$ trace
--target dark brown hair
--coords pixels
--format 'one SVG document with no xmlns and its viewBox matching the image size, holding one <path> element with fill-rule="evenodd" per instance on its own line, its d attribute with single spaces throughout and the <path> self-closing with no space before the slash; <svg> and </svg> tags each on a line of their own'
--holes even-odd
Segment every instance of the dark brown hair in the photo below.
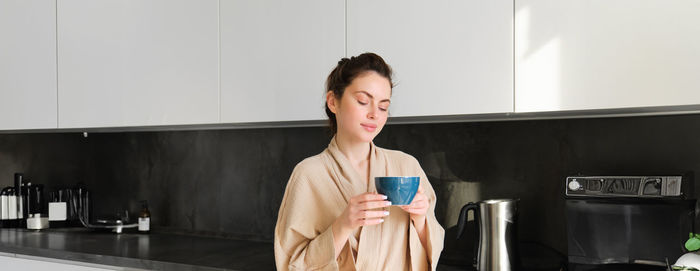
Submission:
<svg viewBox="0 0 700 271">
<path fill-rule="evenodd" d="M 342 58 L 331 72 L 326 81 L 326 92 L 333 91 L 335 98 L 341 100 L 347 86 L 351 84 L 354 79 L 363 73 L 373 71 L 386 78 L 389 82 L 393 90 L 392 73 L 392 68 L 378 55 L 370 52 L 348 58 Z M 337 122 L 335 114 L 329 109 L 326 101 L 325 107 L 325 111 L 329 119 L 329 126 L 333 135 L 337 132 Z"/>
</svg>

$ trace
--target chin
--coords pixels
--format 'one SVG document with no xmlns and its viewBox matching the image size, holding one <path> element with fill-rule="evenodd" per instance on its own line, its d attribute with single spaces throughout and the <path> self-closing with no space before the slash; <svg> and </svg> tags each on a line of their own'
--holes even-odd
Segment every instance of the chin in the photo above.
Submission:
<svg viewBox="0 0 700 271">
<path fill-rule="evenodd" d="M 355 134 L 355 138 L 360 141 L 369 143 L 370 142 L 375 138 L 377 134 L 375 133 L 371 133 L 371 134 L 365 131 L 358 131 L 360 132 Z"/>
<path fill-rule="evenodd" d="M 381 130 L 378 130 L 373 133 L 364 132 L 364 130 L 362 136 L 363 141 L 369 142 L 373 141 L 376 136 L 378 135 Z"/>
<path fill-rule="evenodd" d="M 363 142 L 367 142 L 367 143 L 372 141 L 374 137 L 370 135 L 365 134 L 361 134 L 356 137 L 357 140 Z"/>
</svg>

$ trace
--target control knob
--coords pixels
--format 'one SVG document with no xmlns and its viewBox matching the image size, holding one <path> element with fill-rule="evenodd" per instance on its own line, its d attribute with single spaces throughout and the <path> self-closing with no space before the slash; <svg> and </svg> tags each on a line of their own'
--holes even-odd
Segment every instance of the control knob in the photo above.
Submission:
<svg viewBox="0 0 700 271">
<path fill-rule="evenodd" d="M 569 190 L 573 191 L 577 191 L 582 189 L 582 185 L 575 179 L 571 180 L 568 185 Z"/>
</svg>

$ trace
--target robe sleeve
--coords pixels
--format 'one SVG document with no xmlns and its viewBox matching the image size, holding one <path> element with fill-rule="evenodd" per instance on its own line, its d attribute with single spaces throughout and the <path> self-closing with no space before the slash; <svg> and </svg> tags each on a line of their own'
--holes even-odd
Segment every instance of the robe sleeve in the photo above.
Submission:
<svg viewBox="0 0 700 271">
<path fill-rule="evenodd" d="M 445 232 L 443 228 L 438 222 L 435 216 L 435 208 L 437 199 L 434 191 L 426 175 L 415 158 L 414 159 L 415 167 L 425 194 L 429 198 L 430 204 L 429 208 L 426 214 L 426 222 L 425 226 L 427 243 L 427 247 L 423 247 L 419 237 L 417 231 L 412 222 L 409 222 L 409 246 L 412 270 L 436 270 L 441 251 L 443 250 Z"/>
<path fill-rule="evenodd" d="M 277 270 L 338 270 L 338 264 L 335 258 L 335 251 L 332 228 L 334 217 L 324 209 L 321 199 L 324 191 L 320 191 L 310 183 L 308 174 L 303 174 L 298 165 L 292 174 L 286 188 L 279 212 L 275 229 L 274 248 Z"/>
</svg>

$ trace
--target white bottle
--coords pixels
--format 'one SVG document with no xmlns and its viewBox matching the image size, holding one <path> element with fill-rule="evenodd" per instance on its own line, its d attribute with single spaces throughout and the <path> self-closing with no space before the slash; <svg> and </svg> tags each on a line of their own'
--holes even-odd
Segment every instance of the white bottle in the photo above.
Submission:
<svg viewBox="0 0 700 271">
<path fill-rule="evenodd" d="M 17 216 L 18 212 L 17 205 L 17 197 L 14 195 L 9 195 L 8 198 L 8 208 L 7 208 L 9 212 L 8 215 L 8 219 L 13 220 L 18 218 Z"/>
<path fill-rule="evenodd" d="M 1 195 L 0 196 L 0 207 L 2 208 L 0 211 L 1 212 L 0 217 L 1 220 L 5 220 L 9 219 L 8 202 L 8 195 L 6 195 L 6 190 L 3 190 Z"/>
<path fill-rule="evenodd" d="M 149 232 L 150 230 L 150 211 L 148 210 L 147 201 L 142 201 L 142 209 L 139 216 L 138 221 L 138 231 L 141 232 Z"/>
</svg>

